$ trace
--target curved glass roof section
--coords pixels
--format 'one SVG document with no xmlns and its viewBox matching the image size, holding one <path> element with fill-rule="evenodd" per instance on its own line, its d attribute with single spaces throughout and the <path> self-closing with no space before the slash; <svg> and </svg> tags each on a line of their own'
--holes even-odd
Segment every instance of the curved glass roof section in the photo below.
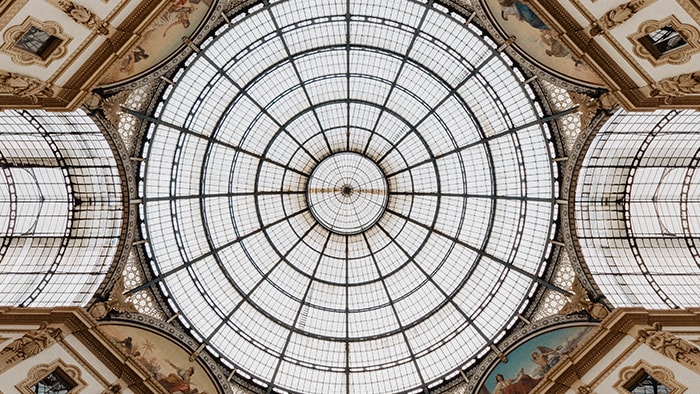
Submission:
<svg viewBox="0 0 700 394">
<path fill-rule="evenodd" d="M 83 306 L 92 298 L 112 264 L 122 232 L 123 209 L 121 183 L 116 162 L 109 145 L 99 128 L 84 112 L 60 113 L 37 111 L 5 111 L 0 113 L 0 245 L 0 305 L 44 307 L 74 305 Z"/>
<path fill-rule="evenodd" d="M 696 170 L 700 161 L 700 134 L 698 130 L 700 115 L 695 111 L 658 111 L 651 113 L 628 113 L 619 110 L 597 134 L 586 155 L 578 179 L 576 195 L 576 232 L 586 264 L 595 282 L 614 306 L 640 306 L 652 309 L 661 309 L 697 306 L 700 299 L 700 256 L 696 239 L 700 233 L 700 175 Z"/>
<path fill-rule="evenodd" d="M 549 256 L 557 214 L 554 199 L 558 191 L 549 132 L 536 99 L 516 67 L 481 30 L 440 6 L 412 1 L 288 1 L 259 5 L 220 28 L 185 61 L 154 114 L 145 145 L 140 189 L 142 230 L 149 241 L 147 252 L 162 292 L 185 326 L 228 366 L 270 389 L 310 393 L 346 392 L 374 393 L 401 392 L 431 387 L 470 364 L 503 337 L 529 303 Z"/>
</svg>

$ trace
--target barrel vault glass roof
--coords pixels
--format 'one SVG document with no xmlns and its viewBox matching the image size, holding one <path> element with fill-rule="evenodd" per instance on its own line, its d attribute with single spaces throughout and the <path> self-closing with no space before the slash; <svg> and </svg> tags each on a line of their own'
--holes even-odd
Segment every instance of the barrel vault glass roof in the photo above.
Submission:
<svg viewBox="0 0 700 394">
<path fill-rule="evenodd" d="M 141 232 L 149 241 L 146 251 L 161 290 L 184 326 L 222 362 L 271 391 L 384 393 L 426 390 L 473 363 L 503 337 L 532 298 L 549 257 L 558 212 L 554 200 L 558 193 L 550 133 L 536 98 L 511 60 L 477 27 L 432 1 L 328 1 L 288 0 L 259 4 L 220 27 L 182 64 L 151 118 L 143 153 L 147 163 L 141 167 Z"/>
</svg>

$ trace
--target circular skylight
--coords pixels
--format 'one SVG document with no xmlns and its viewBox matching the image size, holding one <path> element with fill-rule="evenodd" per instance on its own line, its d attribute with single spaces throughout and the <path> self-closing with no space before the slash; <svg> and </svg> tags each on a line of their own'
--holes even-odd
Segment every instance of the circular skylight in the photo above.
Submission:
<svg viewBox="0 0 700 394">
<path fill-rule="evenodd" d="M 356 152 L 346 151 L 333 154 L 318 164 L 309 177 L 307 189 L 307 203 L 314 218 L 327 229 L 332 232 L 345 235 L 358 234 L 374 225 L 385 211 L 388 199 L 386 178 L 379 167 L 370 159 Z"/>
<path fill-rule="evenodd" d="M 557 212 L 554 200 L 557 193 L 549 132 L 536 99 L 516 67 L 480 29 L 438 5 L 411 1 L 288 1 L 261 4 L 242 15 L 233 15 L 184 62 L 155 112 L 144 148 L 141 218 L 150 262 L 163 295 L 193 336 L 237 373 L 271 389 L 309 393 L 388 393 L 433 387 L 474 362 L 500 340 L 528 306 L 549 256 Z"/>
</svg>

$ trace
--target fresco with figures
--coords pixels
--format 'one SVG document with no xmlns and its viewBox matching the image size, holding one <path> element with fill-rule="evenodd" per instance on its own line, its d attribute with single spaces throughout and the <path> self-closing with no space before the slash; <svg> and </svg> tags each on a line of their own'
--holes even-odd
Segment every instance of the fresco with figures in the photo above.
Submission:
<svg viewBox="0 0 700 394">
<path fill-rule="evenodd" d="M 516 36 L 516 45 L 538 63 L 551 70 L 554 74 L 569 80 L 574 79 L 572 82 L 582 83 L 589 86 L 601 86 L 602 82 L 592 69 L 568 51 L 564 45 L 555 37 L 555 33 L 522 1 L 512 0 L 481 0 L 485 10 L 490 13 L 493 19 L 507 34 Z"/>
<path fill-rule="evenodd" d="M 570 327 L 548 329 L 549 331 L 541 333 L 519 345 L 506 353 L 508 361 L 506 363 L 498 362 L 488 375 L 477 392 L 479 394 L 529 394 L 546 373 L 553 366 L 565 355 L 571 352 L 594 326 L 589 324 Z"/>
<path fill-rule="evenodd" d="M 154 331 L 129 325 L 115 324 L 106 324 L 98 326 L 119 348 L 123 352 L 141 362 L 150 372 L 155 379 L 171 394 L 214 394 L 218 393 L 215 385 L 202 366 L 198 362 L 189 362 L 189 353 L 169 339 Z"/>
<path fill-rule="evenodd" d="M 213 0 L 170 0 L 170 4 L 154 21 L 147 29 L 143 36 L 131 50 L 116 60 L 115 64 L 106 72 L 100 83 L 102 85 L 111 85 L 126 81 L 147 71 L 167 58 L 183 44 L 182 37 L 190 37 L 209 12 Z"/>
</svg>

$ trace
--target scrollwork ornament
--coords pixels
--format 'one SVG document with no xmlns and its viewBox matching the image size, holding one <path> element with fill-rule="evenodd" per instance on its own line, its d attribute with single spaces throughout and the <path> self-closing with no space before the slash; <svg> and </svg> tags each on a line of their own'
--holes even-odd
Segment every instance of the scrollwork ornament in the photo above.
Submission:
<svg viewBox="0 0 700 394">
<path fill-rule="evenodd" d="M 38 354 L 62 338 L 62 332 L 61 328 L 49 327 L 46 322 L 42 322 L 37 330 L 30 331 L 26 333 L 21 337 L 16 339 L 0 351 L 0 371 L 1 371 L 19 361 L 25 360 Z"/>
<path fill-rule="evenodd" d="M 636 0 L 621 4 L 614 8 L 608 11 L 594 23 L 590 31 L 591 35 L 594 36 L 614 28 L 627 21 L 628 20 L 641 9 L 654 2 L 656 0 Z"/>
<path fill-rule="evenodd" d="M 696 371 L 700 371 L 700 349 L 692 344 L 678 337 L 671 333 L 662 330 L 662 326 L 658 323 L 654 323 L 651 329 L 641 329 L 638 333 L 638 341 L 643 342 L 652 349 L 675 361 L 685 365 Z"/>
<path fill-rule="evenodd" d="M 40 97 L 53 97 L 54 95 L 52 84 L 40 80 L 36 78 L 30 77 L 22 74 L 10 72 L 0 71 L 0 92 L 9 93 L 21 97 L 28 98 L 32 104 L 37 104 Z"/>
<path fill-rule="evenodd" d="M 652 97 L 661 96 L 680 97 L 690 95 L 696 95 L 700 94 L 700 72 L 694 72 L 690 73 L 682 74 L 669 78 L 663 79 L 651 85 L 652 88 L 650 94 Z"/>
<path fill-rule="evenodd" d="M 89 29 L 94 30 L 103 35 L 108 35 L 109 31 L 106 24 L 93 12 L 84 6 L 80 5 L 68 0 L 50 0 L 50 3 L 61 10 L 77 23 Z"/>
</svg>

